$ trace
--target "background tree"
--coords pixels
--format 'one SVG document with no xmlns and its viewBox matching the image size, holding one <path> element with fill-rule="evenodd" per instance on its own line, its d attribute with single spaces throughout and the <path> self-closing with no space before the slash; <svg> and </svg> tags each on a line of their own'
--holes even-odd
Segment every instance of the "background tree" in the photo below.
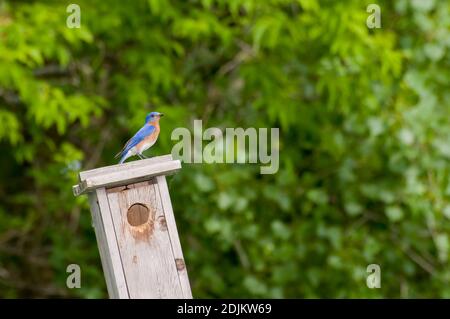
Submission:
<svg viewBox="0 0 450 319">
<path fill-rule="evenodd" d="M 377 1 L 381 8 L 382 29 L 367 29 L 366 1 L 288 0 L 177 0 L 95 1 L 78 0 L 81 10 L 81 29 L 67 28 L 66 1 L 0 1 L 0 233 L 0 297 L 106 297 L 106 291 L 86 197 L 74 198 L 71 192 L 78 171 L 115 163 L 113 156 L 128 137 L 141 126 L 146 113 L 153 109 L 166 114 L 160 139 L 151 154 L 163 154 L 171 151 L 170 131 L 178 126 L 190 127 L 193 119 L 203 119 L 205 127 L 280 127 L 280 171 L 275 175 L 260 175 L 258 165 L 230 165 L 184 164 L 184 169 L 168 182 L 195 297 L 450 297 L 449 239 L 450 197 L 450 94 L 449 87 L 450 5 L 448 1 L 419 0 Z M 82 271 L 82 289 L 68 290 L 65 285 L 67 264 L 78 263 Z M 366 265 L 374 263 L 381 265 L 381 289 L 366 288 Z"/>
</svg>

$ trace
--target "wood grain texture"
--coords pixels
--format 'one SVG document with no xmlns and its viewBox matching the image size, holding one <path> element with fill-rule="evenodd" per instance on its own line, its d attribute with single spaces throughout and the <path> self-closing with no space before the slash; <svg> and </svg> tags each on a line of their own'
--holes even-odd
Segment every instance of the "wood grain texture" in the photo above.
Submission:
<svg viewBox="0 0 450 319">
<path fill-rule="evenodd" d="M 148 182 L 135 185 L 131 185 L 127 188 L 117 189 L 107 193 L 121 258 L 130 298 L 185 298 L 182 289 L 171 245 L 171 241 L 165 221 L 165 215 L 155 178 Z M 139 226 L 132 226 L 128 223 L 127 214 L 129 207 L 137 203 L 143 204 L 150 209 L 150 216 L 147 222 Z"/>
<path fill-rule="evenodd" d="M 191 299 L 193 298 L 189 281 L 188 274 L 184 259 L 181 245 L 176 225 L 175 217 L 173 211 L 168 188 L 165 176 L 157 176 L 156 178 L 157 182 L 156 186 L 158 189 L 165 216 L 166 224 L 170 239 L 176 266 L 180 280 L 181 288 L 182 288 L 183 298 L 187 299 Z"/>
<path fill-rule="evenodd" d="M 129 298 L 128 292 L 123 269 L 113 225 L 108 201 L 105 190 L 106 189 L 102 188 L 95 191 L 97 192 L 89 194 L 89 198 L 95 232 L 103 269 L 108 291 L 110 298 L 121 298 L 119 299 Z"/>
<path fill-rule="evenodd" d="M 152 177 L 160 175 L 167 175 L 172 174 L 181 169 L 181 162 L 178 160 L 165 160 L 161 162 L 154 162 L 138 166 L 132 166 L 131 163 L 115 165 L 116 169 L 112 171 L 103 172 L 99 172 L 89 175 L 77 185 L 76 184 L 73 188 L 74 195 L 77 196 L 87 192 L 92 191 L 98 188 L 106 187 L 106 188 L 140 182 L 150 179 Z M 85 174 L 80 173 L 80 176 L 86 176 Z"/>
<path fill-rule="evenodd" d="M 121 164 L 107 166 L 94 169 L 80 172 L 79 175 L 79 180 L 82 181 L 95 176 L 111 173 L 124 168 L 127 169 L 136 168 L 149 165 L 150 164 L 169 161 L 173 160 L 172 155 L 168 153 L 168 155 L 159 156 L 146 159 L 142 160 L 136 160 Z"/>
</svg>

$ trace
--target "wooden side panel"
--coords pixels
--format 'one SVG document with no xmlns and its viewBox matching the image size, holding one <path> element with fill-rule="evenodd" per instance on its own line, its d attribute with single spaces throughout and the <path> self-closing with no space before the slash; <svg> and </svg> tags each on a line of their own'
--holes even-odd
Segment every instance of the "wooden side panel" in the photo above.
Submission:
<svg viewBox="0 0 450 319">
<path fill-rule="evenodd" d="M 89 194 L 89 199 L 95 231 L 98 246 L 108 291 L 110 298 L 129 298 L 128 292 L 123 271 L 122 264 L 120 257 L 110 211 L 106 195 L 105 188 L 95 190 L 97 191 Z"/>
<path fill-rule="evenodd" d="M 184 298 L 173 252 L 159 192 L 155 178 L 150 181 L 107 190 L 107 195 L 117 238 L 121 258 L 130 298 Z M 141 204 L 149 209 L 149 218 L 144 224 L 132 226 L 128 221 L 128 210 L 134 204 Z"/>
<path fill-rule="evenodd" d="M 186 266 L 183 255 L 181 244 L 180 242 L 173 211 L 167 184 L 165 176 L 156 176 L 157 181 L 156 185 L 159 190 L 159 192 L 164 212 L 166 220 L 168 232 L 170 237 L 171 244 L 176 263 L 181 286 L 184 299 L 191 299 L 193 298 L 189 281 L 188 274 Z"/>
</svg>

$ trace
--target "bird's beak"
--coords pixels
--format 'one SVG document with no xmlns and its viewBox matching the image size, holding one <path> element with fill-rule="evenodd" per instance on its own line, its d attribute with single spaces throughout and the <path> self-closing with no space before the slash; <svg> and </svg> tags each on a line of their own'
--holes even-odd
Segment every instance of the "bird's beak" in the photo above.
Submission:
<svg viewBox="0 0 450 319">
<path fill-rule="evenodd" d="M 160 113 L 159 116 L 162 117 L 165 115 L 162 113 Z"/>
</svg>

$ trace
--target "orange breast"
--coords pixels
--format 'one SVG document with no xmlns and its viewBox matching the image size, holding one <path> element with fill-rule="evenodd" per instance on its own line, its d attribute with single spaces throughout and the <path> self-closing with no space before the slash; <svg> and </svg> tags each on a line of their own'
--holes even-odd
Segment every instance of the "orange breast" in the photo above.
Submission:
<svg viewBox="0 0 450 319">
<path fill-rule="evenodd" d="M 140 153 L 141 152 L 144 151 L 153 145 L 157 139 L 159 135 L 160 129 L 158 122 L 155 126 L 155 130 L 148 136 L 136 145 L 136 147 Z"/>
</svg>

